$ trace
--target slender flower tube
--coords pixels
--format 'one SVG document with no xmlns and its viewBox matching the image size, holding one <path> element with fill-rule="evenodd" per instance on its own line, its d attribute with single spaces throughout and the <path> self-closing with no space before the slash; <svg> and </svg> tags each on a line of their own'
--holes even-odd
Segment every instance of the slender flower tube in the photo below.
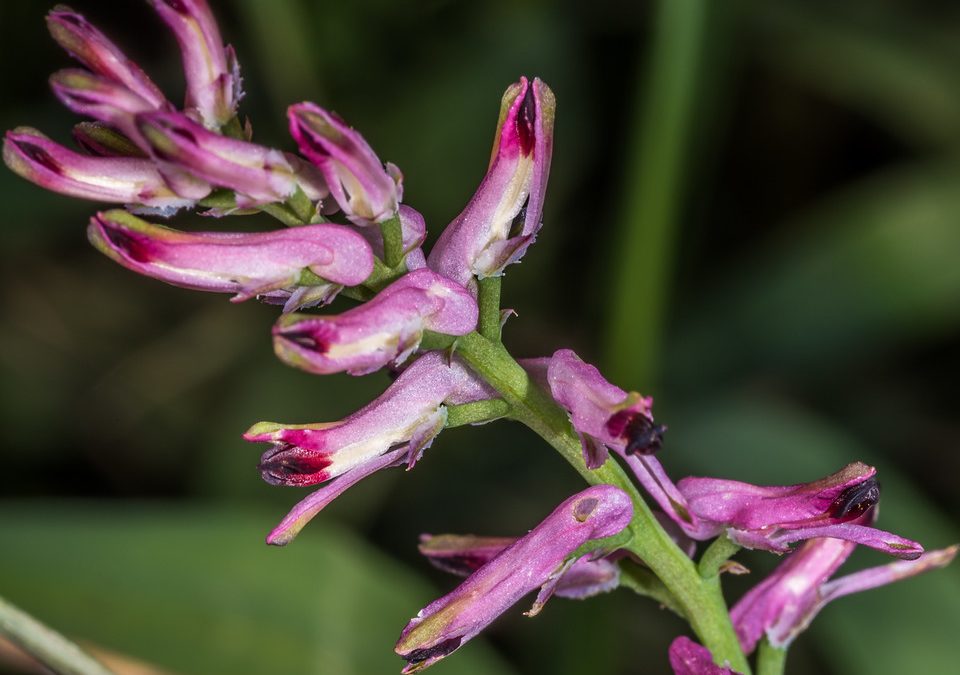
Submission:
<svg viewBox="0 0 960 675">
<path fill-rule="evenodd" d="M 951 562 L 957 553 L 957 546 L 925 553 L 915 560 L 900 561 L 864 570 L 830 581 L 831 577 L 849 556 L 857 545 L 853 542 L 828 538 L 819 538 L 807 541 L 794 552 L 788 555 L 773 573 L 748 592 L 731 610 L 731 617 L 745 653 L 751 653 L 764 635 L 775 648 L 787 648 L 796 636 L 805 630 L 823 607 L 836 598 L 881 586 L 945 566 Z"/>
<path fill-rule="evenodd" d="M 104 157 L 127 157 L 146 158 L 147 154 L 138 147 L 128 138 L 118 131 L 103 123 L 86 121 L 75 124 L 72 133 L 74 142 L 89 154 Z"/>
<path fill-rule="evenodd" d="M 250 428 L 243 437 L 248 441 L 272 443 L 272 447 L 262 455 L 260 467 L 264 480 L 275 485 L 306 486 L 332 481 L 299 503 L 268 537 L 267 543 L 277 545 L 285 545 L 327 504 L 360 479 L 382 468 L 405 463 L 411 467 L 445 426 L 448 405 L 461 404 L 494 397 L 494 393 L 458 361 L 438 352 L 430 352 L 415 361 L 387 389 L 380 397 L 340 422 L 295 425 L 261 422 Z"/>
<path fill-rule="evenodd" d="M 419 550 L 435 567 L 449 573 L 464 577 L 474 573 L 506 548 L 516 542 L 518 538 L 502 537 L 481 537 L 470 535 L 433 535 L 423 534 L 420 539 Z M 592 560 L 583 557 L 566 569 L 558 580 L 554 591 L 556 596 L 574 599 L 583 599 L 613 590 L 619 585 L 620 571 L 612 556 Z"/>
<path fill-rule="evenodd" d="M 384 165 L 363 137 L 336 115 L 313 103 L 304 102 L 289 106 L 288 115 L 290 132 L 304 155 L 320 168 L 332 195 L 347 218 L 357 225 L 364 226 L 383 222 L 395 216 L 402 196 L 402 175 L 397 167 L 390 163 Z"/>
<path fill-rule="evenodd" d="M 47 14 L 47 24 L 50 34 L 67 52 L 95 74 L 121 85 L 145 101 L 153 108 L 171 107 L 161 91 L 142 70 L 137 64 L 127 58 L 119 48 L 81 15 L 63 5 L 59 5 Z"/>
<path fill-rule="evenodd" d="M 224 47 L 217 24 L 205 0 L 150 0 L 150 3 L 173 32 L 181 49 L 187 88 L 185 107 L 189 113 L 195 111 L 202 123 L 209 129 L 218 129 L 233 118 L 242 93 L 239 69 L 232 47 Z"/>
<path fill-rule="evenodd" d="M 293 366 L 318 374 L 341 372 L 360 375 L 372 372 L 386 365 L 401 363 L 418 348 L 425 330 L 459 336 L 474 330 L 478 316 L 478 308 L 471 294 L 461 286 L 427 269 L 420 269 L 403 276 L 366 303 L 336 316 L 327 317 L 301 314 L 290 314 L 281 318 L 273 328 L 275 352 L 281 360 Z"/>
<path fill-rule="evenodd" d="M 403 630 L 395 650 L 408 663 L 403 673 L 412 673 L 428 667 L 456 650 L 529 592 L 541 588 L 529 615 L 535 615 L 554 592 L 564 573 L 581 557 L 575 553 L 588 542 L 618 534 L 628 525 L 633 513 L 633 505 L 628 495 L 614 486 L 597 484 L 567 499 L 542 522 L 527 534 L 503 550 L 475 572 L 455 590 L 424 608 Z"/>
<path fill-rule="evenodd" d="M 638 480 L 664 511 L 690 537 L 701 539 L 699 522 L 686 506 L 686 502 L 658 460 L 650 454 L 660 448 L 666 427 L 654 423 L 652 416 L 652 399 L 633 392 L 627 392 L 608 382 L 595 367 L 584 362 L 571 350 L 564 349 L 547 358 L 521 360 L 521 364 L 539 384 L 549 390 L 555 401 L 568 412 L 574 429 L 581 441 L 585 463 L 590 468 L 598 468 L 607 458 L 609 448 L 621 456 L 635 474 Z"/>
<path fill-rule="evenodd" d="M 441 235 L 428 258 L 428 265 L 440 273 L 465 285 L 472 284 L 474 277 L 500 276 L 507 265 L 518 261 L 533 242 L 541 225 L 542 210 L 551 161 L 555 107 L 555 99 L 551 89 L 538 78 L 530 82 L 525 77 L 509 87 L 503 97 L 491 161 L 486 175 L 475 194 L 462 213 L 450 223 Z"/>
<path fill-rule="evenodd" d="M 739 675 L 729 667 L 716 665 L 709 650 L 705 647 L 685 636 L 679 636 L 671 644 L 669 650 L 669 660 L 675 675 Z"/>
<path fill-rule="evenodd" d="M 789 551 L 789 543 L 819 537 L 829 537 L 855 542 L 907 560 L 917 558 L 924 550 L 919 544 L 861 523 L 858 519 L 878 504 L 880 492 L 874 468 L 861 463 L 853 463 L 836 473 L 811 483 L 779 487 L 756 486 L 736 481 L 710 478 L 684 478 L 676 485 L 685 498 L 690 512 L 700 519 L 702 539 L 725 532 L 731 540 L 743 546 L 781 553 Z"/>
<path fill-rule="evenodd" d="M 135 117 L 138 132 L 148 144 L 151 155 L 159 161 L 169 163 L 215 185 L 229 188 L 237 192 L 237 206 L 242 207 L 287 200 L 297 188 L 297 176 L 282 152 L 245 141 L 226 137 L 209 130 L 179 113 L 159 111 L 141 114 Z"/>
<path fill-rule="evenodd" d="M 38 131 L 27 127 L 20 127 L 6 133 L 3 148 L 3 160 L 9 168 L 22 177 L 45 189 L 83 199 L 124 204 L 139 204 L 158 209 L 161 214 L 170 215 L 179 208 L 192 205 L 192 201 L 181 198 L 168 189 L 159 173 L 149 160 L 121 157 L 92 157 L 74 152 L 54 142 Z"/>
<path fill-rule="evenodd" d="M 115 210 L 94 215 L 88 228 L 88 237 L 97 249 L 126 268 L 173 285 L 198 290 L 234 293 L 233 301 L 237 302 L 257 296 L 271 302 L 286 303 L 285 310 L 331 300 L 343 286 L 360 284 L 372 272 L 373 260 L 369 245 L 358 235 L 345 226 L 322 224 L 258 233 L 182 232 L 146 222 L 124 211 Z"/>
</svg>

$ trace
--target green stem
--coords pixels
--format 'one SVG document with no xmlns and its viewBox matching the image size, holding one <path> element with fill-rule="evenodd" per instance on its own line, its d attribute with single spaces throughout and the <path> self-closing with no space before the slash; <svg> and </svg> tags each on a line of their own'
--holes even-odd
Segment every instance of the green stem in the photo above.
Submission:
<svg viewBox="0 0 960 675">
<path fill-rule="evenodd" d="M 497 276 L 483 278 L 478 281 L 478 303 L 480 311 L 478 329 L 479 334 L 492 341 L 499 342 L 501 335 L 501 320 L 500 307 L 501 281 L 502 277 Z"/>
<path fill-rule="evenodd" d="M 59 675 L 111 675 L 111 671 L 59 633 L 44 625 L 0 597 L 0 632 Z"/>
<path fill-rule="evenodd" d="M 757 671 L 758 675 L 782 675 L 784 672 L 787 652 L 786 649 L 774 647 L 765 637 L 761 642 L 758 650 L 757 663 Z"/>
<path fill-rule="evenodd" d="M 446 427 L 451 428 L 471 424 L 476 424 L 488 422 L 505 417 L 510 414 L 510 406 L 504 401 L 500 399 L 490 399 L 458 405 L 448 406 Z"/>
<path fill-rule="evenodd" d="M 457 339 L 456 352 L 470 367 L 499 392 L 512 409 L 512 417 L 524 423 L 549 443 L 591 484 L 610 484 L 619 487 L 631 496 L 634 506 L 633 520 L 628 528 L 632 537 L 625 548 L 636 554 L 664 584 L 676 600 L 684 616 L 688 617 L 692 628 L 718 661 L 727 660 L 740 673 L 749 674 L 749 667 L 732 627 L 717 577 L 712 581 L 702 579 L 693 563 L 662 528 L 628 476 L 617 462 L 610 459 L 597 469 L 591 471 L 584 464 L 580 442 L 574 434 L 566 413 L 538 386 L 532 382 L 524 369 L 517 363 L 500 343 L 491 341 L 475 332 Z"/>
<path fill-rule="evenodd" d="M 625 560 L 620 563 L 620 584 L 632 590 L 638 594 L 655 600 L 679 616 L 683 618 L 683 611 L 678 604 L 676 599 L 659 578 L 648 568 L 630 560 Z"/>
<path fill-rule="evenodd" d="M 272 203 L 259 206 L 258 208 L 265 213 L 273 217 L 285 225 L 291 227 L 303 225 L 304 223 L 289 207 L 281 203 Z"/>
<path fill-rule="evenodd" d="M 612 240 L 609 286 L 608 324 L 605 359 L 614 378 L 630 388 L 648 387 L 655 378 L 676 237 L 692 131 L 697 120 L 701 75 L 706 61 L 704 54 L 708 29 L 712 26 L 710 3 L 705 0 L 661 0 L 657 5 L 648 71 L 641 73 L 647 85 L 639 90 L 637 104 L 632 108 L 641 111 L 635 125 L 637 132 L 629 139 L 619 220 L 620 229 Z"/>
<path fill-rule="evenodd" d="M 384 261 L 389 268 L 397 268 L 403 260 L 404 256 L 402 238 L 402 228 L 399 216 L 395 215 L 380 225 L 383 239 L 384 251 Z"/>
<path fill-rule="evenodd" d="M 722 535 L 713 541 L 703 554 L 698 564 L 698 570 L 701 576 L 705 579 L 711 579 L 715 577 L 719 574 L 720 568 L 727 560 L 739 551 L 741 547 L 729 539 L 726 535 Z"/>
<path fill-rule="evenodd" d="M 286 204 L 301 222 L 305 224 L 309 223 L 313 220 L 315 213 L 315 205 L 298 185 L 296 190 L 292 196 L 287 200 Z"/>
</svg>

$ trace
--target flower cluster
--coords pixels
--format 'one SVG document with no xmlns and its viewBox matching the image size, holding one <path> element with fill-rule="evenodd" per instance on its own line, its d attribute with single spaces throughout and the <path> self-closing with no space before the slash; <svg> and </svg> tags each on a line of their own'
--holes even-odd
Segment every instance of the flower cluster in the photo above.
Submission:
<svg viewBox="0 0 960 675">
<path fill-rule="evenodd" d="M 740 644 L 740 652 L 710 652 L 720 647 L 678 637 L 668 654 L 675 673 L 732 673 L 763 637 L 772 647 L 785 649 L 827 601 L 948 564 L 957 547 L 925 553 L 919 544 L 873 527 L 880 494 L 874 468 L 858 462 L 816 481 L 773 488 L 706 476 L 673 481 L 658 457 L 668 428 L 654 420 L 652 398 L 620 389 L 568 348 L 544 358 L 514 360 L 500 340 L 499 278 L 526 253 L 540 230 L 552 152 L 555 99 L 541 80 L 522 78 L 503 95 L 488 170 L 472 198 L 425 254 L 426 222 L 403 199 L 402 173 L 395 165 L 383 162 L 360 134 L 332 112 L 308 101 L 289 106 L 289 131 L 300 154 L 254 144 L 249 120 L 242 123 L 236 111 L 243 92 L 236 55 L 223 41 L 205 0 L 149 0 L 180 46 L 186 82 L 184 105 L 179 109 L 114 43 L 74 11 L 60 5 L 47 16 L 50 33 L 83 68 L 60 70 L 50 78 L 55 95 L 71 110 L 92 119 L 75 125 L 75 151 L 26 126 L 6 132 L 3 159 L 15 173 L 48 190 L 123 207 L 96 213 L 88 225 L 88 237 L 97 249 L 127 269 L 183 288 L 229 293 L 235 302 L 253 298 L 284 306 L 272 330 L 275 353 L 282 362 L 311 373 L 362 375 L 386 368 L 396 377 L 379 397 L 341 421 L 308 423 L 259 422 L 243 438 L 268 445 L 258 465 L 265 481 L 278 486 L 316 486 L 267 537 L 268 544 L 287 545 L 322 509 L 356 482 L 386 467 L 413 467 L 444 427 L 508 417 L 528 424 L 561 450 L 574 444 L 570 459 L 593 485 L 567 499 L 523 537 L 422 536 L 420 550 L 437 567 L 468 578 L 453 591 L 425 607 L 403 630 L 396 648 L 410 673 L 427 667 L 459 648 L 527 594 L 539 590 L 529 615 L 536 615 L 552 595 L 581 599 L 620 587 L 625 569 L 653 582 L 647 590 L 696 624 L 692 600 L 712 591 L 691 562 L 698 542 L 715 539 L 723 545 L 788 554 L 779 567 L 715 622 Z M 144 220 L 139 216 L 170 216 L 186 208 L 219 218 L 265 212 L 286 227 L 261 232 L 184 232 Z M 832 575 L 859 543 L 903 560 L 830 581 Z M 339 294 L 360 302 L 336 315 L 301 311 L 332 303 Z M 651 513 L 637 484 L 659 509 Z M 660 565 L 657 548 L 672 562 Z"/>
</svg>

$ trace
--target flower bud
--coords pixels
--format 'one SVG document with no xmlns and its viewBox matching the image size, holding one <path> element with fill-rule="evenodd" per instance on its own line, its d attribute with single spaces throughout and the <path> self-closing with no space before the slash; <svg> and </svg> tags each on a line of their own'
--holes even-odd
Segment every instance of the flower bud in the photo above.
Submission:
<svg viewBox="0 0 960 675">
<path fill-rule="evenodd" d="M 210 129 L 217 130 L 235 116 L 238 102 L 242 96 L 241 81 L 235 55 L 231 47 L 224 47 L 217 24 L 205 0 L 150 0 L 150 3 L 173 32 L 181 49 L 187 88 L 185 106 L 188 111 L 195 111 L 204 125 Z"/>
<path fill-rule="evenodd" d="M 490 165 L 487 173 L 477 191 L 463 212 L 444 230 L 428 258 L 428 265 L 440 273 L 465 285 L 470 284 L 474 277 L 482 278 L 501 275 L 506 266 L 519 260 L 533 242 L 541 224 L 542 211 L 551 160 L 555 109 L 555 98 L 549 87 L 540 80 L 523 78 L 505 91 Z"/>
<path fill-rule="evenodd" d="M 52 36 L 67 52 L 95 74 L 121 85 L 146 102 L 153 108 L 169 107 L 170 105 L 160 90 L 149 78 L 138 65 L 128 59 L 118 47 L 81 15 L 63 5 L 57 5 L 47 16 L 47 26 Z"/>
<path fill-rule="evenodd" d="M 74 152 L 52 141 L 38 131 L 24 126 L 6 133 L 3 149 L 3 158 L 8 167 L 22 177 L 48 190 L 84 199 L 121 204 L 139 204 L 154 208 L 168 215 L 179 208 L 192 205 L 192 201 L 179 197 L 169 190 L 154 165 L 146 159 L 119 157 L 92 157 Z"/>
<path fill-rule="evenodd" d="M 540 524 L 483 565 L 455 590 L 422 609 L 402 632 L 395 651 L 409 663 L 403 673 L 413 673 L 428 667 L 458 649 L 529 592 L 541 588 L 529 615 L 537 614 L 552 594 L 563 575 L 579 559 L 574 553 L 587 542 L 616 535 L 629 525 L 633 512 L 633 504 L 627 494 L 612 485 L 598 485 L 589 488 L 566 500 Z"/>
<path fill-rule="evenodd" d="M 347 218 L 358 225 L 365 226 L 386 221 L 396 215 L 402 195 L 402 176 L 396 166 L 388 163 L 385 167 L 363 137 L 337 116 L 312 103 L 306 102 L 290 106 L 288 110 L 290 133 L 297 142 L 301 152 L 322 171 L 332 195 Z"/>
<path fill-rule="evenodd" d="M 343 225 L 320 224 L 260 233 L 182 232 L 146 222 L 124 211 L 109 211 L 92 217 L 88 232 L 89 240 L 103 253 L 128 269 L 179 287 L 217 292 L 233 293 L 235 303 L 256 296 L 271 302 L 286 303 L 285 310 L 331 300 L 343 286 L 360 284 L 372 272 L 373 260 L 369 245 L 358 235 Z"/>
<path fill-rule="evenodd" d="M 274 345 L 277 356 L 286 363 L 317 374 L 327 374 L 344 371 L 356 375 L 366 374 L 389 364 L 400 364 L 418 348 L 425 330 L 452 335 L 463 335 L 475 329 L 479 310 L 471 294 L 461 286 L 427 269 L 421 269 L 407 274 L 391 284 L 371 300 L 362 305 L 335 316 L 292 314 L 282 317 L 274 327 Z"/>
</svg>

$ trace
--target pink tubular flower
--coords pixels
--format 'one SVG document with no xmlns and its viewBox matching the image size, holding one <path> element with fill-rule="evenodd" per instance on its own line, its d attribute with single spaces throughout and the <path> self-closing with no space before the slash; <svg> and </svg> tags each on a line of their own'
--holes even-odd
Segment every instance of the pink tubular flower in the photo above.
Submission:
<svg viewBox="0 0 960 675">
<path fill-rule="evenodd" d="M 47 26 L 52 37 L 72 56 L 97 75 L 120 84 L 155 108 L 168 107 L 169 103 L 159 89 L 137 65 L 126 57 L 120 49 L 82 16 L 66 6 L 59 5 L 47 14 Z"/>
<path fill-rule="evenodd" d="M 554 592 L 564 574 L 579 558 L 574 553 L 587 542 L 617 535 L 629 525 L 633 512 L 633 505 L 628 495 L 614 486 L 597 484 L 566 500 L 543 521 L 526 535 L 504 549 L 476 571 L 455 590 L 424 608 L 403 630 L 394 651 L 408 662 L 403 672 L 412 673 L 426 668 L 458 649 L 529 592 L 541 588 L 529 615 L 535 615 Z"/>
<path fill-rule="evenodd" d="M 209 129 L 218 129 L 235 116 L 237 105 L 242 95 L 239 68 L 232 47 L 224 47 L 216 22 L 205 0 L 150 0 L 150 3 L 173 32 L 181 49 L 187 86 L 185 107 L 188 113 L 195 112 L 201 122 Z"/>
<path fill-rule="evenodd" d="M 878 504 L 880 493 L 873 468 L 861 463 L 852 463 L 837 473 L 811 483 L 779 487 L 756 486 L 736 481 L 710 478 L 685 478 L 676 485 L 687 501 L 688 510 L 702 522 L 704 538 L 725 532 L 732 541 L 748 548 L 755 548 L 781 553 L 788 552 L 790 543 L 818 537 L 828 537 L 852 541 L 904 559 L 916 559 L 924 550 L 919 544 L 860 523 L 859 518 Z"/>
<path fill-rule="evenodd" d="M 250 428 L 244 436 L 247 441 L 272 443 L 272 448 L 262 455 L 260 467 L 264 480 L 272 484 L 298 486 L 310 485 L 332 481 L 299 503 L 268 537 L 267 543 L 277 545 L 285 545 L 327 504 L 360 479 L 382 468 L 405 463 L 411 467 L 446 424 L 446 406 L 490 398 L 496 395 L 458 362 L 439 352 L 429 352 L 410 365 L 380 397 L 340 422 L 296 425 L 261 422 Z"/>
<path fill-rule="evenodd" d="M 719 666 L 714 663 L 711 653 L 708 649 L 685 636 L 679 636 L 671 644 L 669 650 L 669 660 L 675 675 L 738 675 L 737 672 L 726 666 Z"/>
<path fill-rule="evenodd" d="M 146 158 L 147 154 L 138 147 L 128 138 L 108 125 L 100 122 L 83 121 L 74 125 L 72 132 L 74 142 L 82 149 L 91 155 L 102 157 L 123 157 Z"/>
<path fill-rule="evenodd" d="M 461 286 L 427 269 L 420 269 L 403 276 L 366 303 L 336 316 L 292 314 L 280 318 L 273 331 L 275 352 L 280 359 L 293 366 L 318 374 L 327 374 L 344 371 L 356 375 L 366 374 L 391 363 L 400 364 L 418 348 L 425 330 L 457 336 L 469 333 L 477 325 L 478 309 L 472 295 Z"/>
<path fill-rule="evenodd" d="M 914 560 L 896 562 L 868 569 L 832 581 L 828 580 L 850 555 L 855 547 L 855 543 L 838 539 L 820 538 L 810 540 L 788 555 L 772 574 L 748 592 L 731 610 L 731 617 L 744 652 L 750 654 L 764 635 L 774 647 L 785 648 L 807 627 L 823 607 L 836 598 L 888 584 L 948 565 L 957 554 L 957 546 L 925 553 Z"/>
<path fill-rule="evenodd" d="M 133 116 L 139 113 L 157 110 L 156 106 L 141 97 L 120 83 L 81 69 L 63 69 L 50 76 L 50 86 L 57 97 L 67 108 L 76 113 L 90 117 L 115 127 L 134 140 L 137 132 L 133 126 Z"/>
<path fill-rule="evenodd" d="M 286 302 L 285 310 L 331 300 L 343 286 L 360 284 L 372 272 L 373 260 L 369 245 L 358 235 L 345 226 L 321 224 L 261 233 L 182 232 L 146 222 L 124 211 L 115 210 L 98 214 L 91 219 L 87 235 L 96 248 L 128 269 L 173 285 L 193 289 L 236 294 L 232 301 L 241 301 L 258 295 L 271 302 Z"/>
<path fill-rule="evenodd" d="M 701 540 L 699 523 L 686 506 L 685 500 L 664 470 L 660 462 L 650 454 L 659 449 L 666 426 L 654 424 L 651 411 L 652 399 L 633 392 L 629 393 L 608 382 L 595 367 L 582 361 L 572 350 L 563 349 L 548 358 L 522 360 L 521 364 L 537 382 L 549 390 L 555 401 L 568 412 L 574 429 L 581 441 L 585 462 L 589 468 L 598 468 L 607 458 L 607 450 L 611 449 L 621 456 L 635 474 L 638 480 L 664 511 L 689 536 Z"/>
<path fill-rule="evenodd" d="M 355 224 L 365 226 L 386 221 L 395 216 L 402 196 L 402 175 L 395 165 L 387 163 L 385 167 L 364 138 L 337 116 L 313 103 L 305 102 L 288 107 L 289 128 L 303 155 L 319 167 L 335 200 L 346 217 Z"/>
<path fill-rule="evenodd" d="M 179 208 L 192 205 L 192 201 L 179 197 L 169 190 L 157 170 L 149 160 L 121 157 L 92 157 L 74 152 L 52 141 L 38 131 L 23 126 L 6 133 L 3 148 L 4 163 L 15 173 L 45 189 L 79 198 L 105 202 L 142 205 L 156 209 L 164 215 L 169 215 Z"/>
<path fill-rule="evenodd" d="M 420 538 L 419 551 L 437 568 L 452 574 L 465 577 L 475 572 L 509 546 L 516 542 L 517 538 L 501 537 L 481 537 L 470 535 L 425 535 Z M 613 590 L 619 585 L 620 569 L 610 557 L 595 559 L 581 558 L 563 572 L 556 585 L 554 593 L 559 597 L 583 599 Z"/>
<path fill-rule="evenodd" d="M 179 113 L 158 111 L 138 115 L 135 119 L 138 132 L 149 146 L 152 156 L 162 162 L 170 163 L 213 184 L 236 190 L 239 207 L 287 200 L 297 189 L 297 176 L 282 152 L 245 141 L 226 137 L 209 130 Z"/>
<path fill-rule="evenodd" d="M 474 277 L 482 278 L 501 275 L 506 266 L 519 260 L 533 242 L 541 224 L 542 211 L 551 159 L 555 108 L 555 99 L 551 89 L 538 78 L 530 82 L 525 78 L 508 88 L 503 97 L 492 158 L 486 175 L 474 196 L 461 214 L 451 222 L 441 235 L 428 258 L 429 267 L 465 285 L 471 284 Z"/>
</svg>

